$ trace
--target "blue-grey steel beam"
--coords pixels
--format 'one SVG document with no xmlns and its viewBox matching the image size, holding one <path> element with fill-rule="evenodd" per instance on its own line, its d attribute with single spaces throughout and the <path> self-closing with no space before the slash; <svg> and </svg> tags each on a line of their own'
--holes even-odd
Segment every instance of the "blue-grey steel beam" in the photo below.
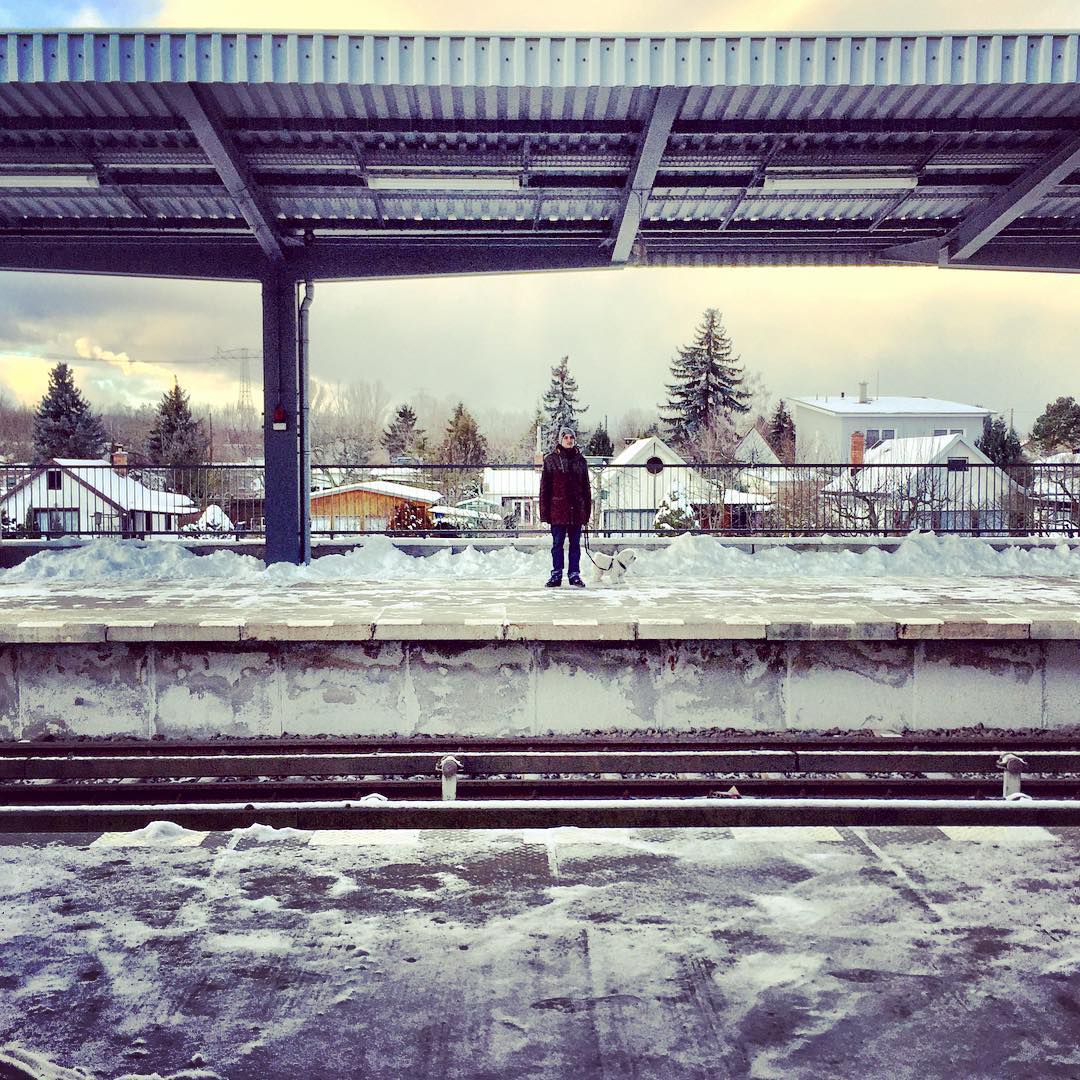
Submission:
<svg viewBox="0 0 1080 1080">
<path fill-rule="evenodd" d="M 985 208 L 976 212 L 949 235 L 947 245 L 947 261 L 953 263 L 962 263 L 968 260 L 1016 219 L 1031 211 L 1045 196 L 1047 192 L 1080 167 L 1080 137 L 1071 140 L 1041 164 L 1023 175 Z"/>
<path fill-rule="evenodd" d="M 640 139 L 612 226 L 611 237 L 612 246 L 611 259 L 612 264 L 624 264 L 629 258 L 645 208 L 651 195 L 654 181 L 668 141 L 669 135 L 687 94 L 687 89 L 666 85 L 657 91 L 650 116 Z"/>
<path fill-rule="evenodd" d="M 298 303 L 297 284 L 291 274 L 274 274 L 262 282 L 263 346 L 263 411 L 265 472 L 266 476 L 264 510 L 266 563 L 284 562 L 298 564 L 304 561 L 304 540 L 301 521 L 301 459 L 298 427 L 300 408 L 298 350 Z M 275 423 L 283 428 L 275 431 Z"/>
<path fill-rule="evenodd" d="M 242 156 L 227 133 L 224 121 L 208 91 L 198 86 L 183 83 L 163 87 L 171 104 L 187 122 L 266 256 L 273 263 L 282 263 L 285 257 L 283 247 L 273 225 L 274 216 L 253 181 Z"/>
</svg>

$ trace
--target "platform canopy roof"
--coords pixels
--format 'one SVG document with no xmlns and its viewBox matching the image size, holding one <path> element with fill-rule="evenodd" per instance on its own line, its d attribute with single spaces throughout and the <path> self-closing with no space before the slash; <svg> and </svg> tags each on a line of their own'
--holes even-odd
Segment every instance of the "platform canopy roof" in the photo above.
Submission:
<svg viewBox="0 0 1080 1080">
<path fill-rule="evenodd" d="M 555 36 L 59 31 L 0 35 L 0 268 L 215 278 L 336 278 L 627 265 L 766 265 L 922 263 L 933 265 L 1080 270 L 1080 51 L 1077 33 L 874 36 Z"/>
</svg>

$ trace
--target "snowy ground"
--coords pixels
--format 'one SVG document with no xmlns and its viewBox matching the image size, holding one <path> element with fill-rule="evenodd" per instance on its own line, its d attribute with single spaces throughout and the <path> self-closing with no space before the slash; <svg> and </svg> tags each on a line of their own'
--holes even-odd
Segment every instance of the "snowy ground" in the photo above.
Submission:
<svg viewBox="0 0 1080 1080">
<path fill-rule="evenodd" d="M 370 833 L 297 833 L 257 827 L 229 834 L 189 833 L 161 823 L 137 834 L 48 838 L 0 836 L 0 987 L 0 1076 L 57 1080 L 171 1077 L 175 1080 L 272 1080 L 301 1077 L 456 1078 L 724 1078 L 1073 1078 L 1080 1074 L 1079 830 L 867 829 Z"/>
<path fill-rule="evenodd" d="M 105 540 L 43 552 L 0 574 L 0 584 L 5 587 L 65 583 L 116 583 L 153 580 L 230 583 L 273 589 L 284 585 L 321 582 L 468 581 L 544 582 L 551 565 L 546 549 L 522 551 L 507 547 L 484 553 L 471 548 L 456 554 L 447 549 L 423 558 L 405 554 L 384 537 L 373 537 L 348 553 L 321 557 L 306 568 L 280 564 L 267 568 L 255 557 L 224 550 L 200 557 L 173 543 Z M 708 536 L 681 536 L 664 549 L 640 552 L 628 583 L 723 581 L 746 583 L 776 578 L 1016 577 L 1021 576 L 1080 578 L 1080 552 L 1063 543 L 1028 551 L 1017 547 L 999 552 L 980 539 L 925 534 L 902 541 L 897 551 L 804 551 L 775 547 L 749 555 Z M 583 553 L 583 568 L 587 575 L 592 569 Z"/>
</svg>

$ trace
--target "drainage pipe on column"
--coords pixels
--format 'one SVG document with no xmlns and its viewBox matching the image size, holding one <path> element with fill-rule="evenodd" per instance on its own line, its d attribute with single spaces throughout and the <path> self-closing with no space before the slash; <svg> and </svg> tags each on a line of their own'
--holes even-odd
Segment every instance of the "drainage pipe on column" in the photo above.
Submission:
<svg viewBox="0 0 1080 1080">
<path fill-rule="evenodd" d="M 311 561 L 310 513 L 311 467 L 309 415 L 310 398 L 309 367 L 309 310 L 314 298 L 314 282 L 308 279 L 305 283 L 305 294 L 299 312 L 299 341 L 298 378 L 301 468 L 300 466 L 300 526 L 301 558 L 305 565 Z"/>
</svg>

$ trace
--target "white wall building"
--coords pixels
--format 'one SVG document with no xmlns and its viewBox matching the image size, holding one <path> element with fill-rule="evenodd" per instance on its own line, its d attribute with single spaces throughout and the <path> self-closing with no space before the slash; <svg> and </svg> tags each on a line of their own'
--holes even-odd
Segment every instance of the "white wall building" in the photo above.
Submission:
<svg viewBox="0 0 1080 1080">
<path fill-rule="evenodd" d="M 846 462 L 849 457 L 852 433 L 860 430 L 865 434 L 867 451 L 885 440 L 960 435 L 972 443 L 982 435 L 984 418 L 991 415 L 990 410 L 977 406 L 931 398 L 888 396 L 872 398 L 865 393 L 865 384 L 861 384 L 863 390 L 860 394 L 818 397 L 796 397 L 788 399 L 796 430 L 796 455 L 799 462 L 833 463 Z"/>
<path fill-rule="evenodd" d="M 149 488 L 128 474 L 126 466 L 116 467 L 106 460 L 54 459 L 30 471 L 0 499 L 0 513 L 6 520 L 8 532 L 13 527 L 31 534 L 54 536 L 70 533 L 100 533 L 137 534 L 175 531 L 179 526 L 181 517 L 199 512 L 197 504 L 186 495 Z"/>
</svg>

